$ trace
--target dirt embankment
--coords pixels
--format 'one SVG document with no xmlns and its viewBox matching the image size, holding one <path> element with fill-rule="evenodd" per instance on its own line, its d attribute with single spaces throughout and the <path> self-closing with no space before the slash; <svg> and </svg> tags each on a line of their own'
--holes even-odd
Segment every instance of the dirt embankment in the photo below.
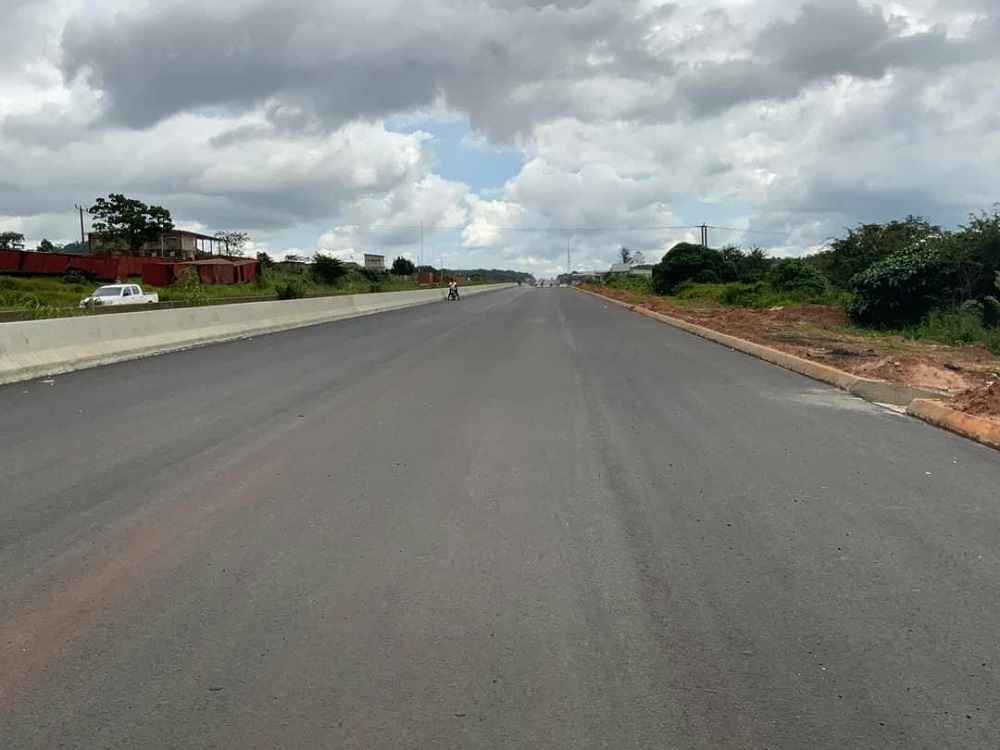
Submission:
<svg viewBox="0 0 1000 750">
<path fill-rule="evenodd" d="M 934 389 L 944 392 L 951 408 L 1000 421 L 1000 358 L 980 344 L 957 347 L 929 341 L 905 339 L 901 336 L 864 331 L 851 327 L 842 308 L 822 306 L 780 307 L 762 310 L 721 306 L 709 301 L 679 301 L 638 292 L 601 287 L 590 287 L 592 291 L 623 301 L 825 364 L 859 376 L 912 386 Z"/>
</svg>

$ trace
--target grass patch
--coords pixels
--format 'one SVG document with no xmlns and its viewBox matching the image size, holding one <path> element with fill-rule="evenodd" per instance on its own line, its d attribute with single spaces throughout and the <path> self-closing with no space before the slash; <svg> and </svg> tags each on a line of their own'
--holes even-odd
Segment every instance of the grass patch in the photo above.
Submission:
<svg viewBox="0 0 1000 750">
<path fill-rule="evenodd" d="M 679 301 L 709 301 L 722 305 L 761 309 L 777 307 L 809 305 L 842 306 L 850 299 L 850 295 L 840 290 L 830 290 L 819 292 L 801 289 L 785 291 L 778 291 L 765 281 L 752 284 L 735 283 L 723 284 L 699 284 L 691 282 L 686 282 L 679 285 L 675 291 L 674 298 Z"/>
<path fill-rule="evenodd" d="M 906 327 L 901 332 L 904 337 L 911 340 L 924 339 L 954 346 L 962 346 L 975 343 L 983 343 L 993 354 L 1000 354 L 1000 328 L 984 326 L 979 317 L 959 310 L 932 311 L 920 324 Z"/>
<path fill-rule="evenodd" d="M 612 276 L 606 279 L 605 285 L 612 288 L 632 291 L 644 293 L 652 293 L 652 278 L 630 274 L 624 275 Z"/>
<path fill-rule="evenodd" d="M 67 309 L 77 314 L 79 301 L 95 288 L 87 283 L 79 283 L 77 279 L 65 281 L 57 277 L 22 277 L 0 276 L 0 312 L 15 313 L 20 317 L 27 319 L 33 319 L 55 317 L 66 314 Z"/>
<path fill-rule="evenodd" d="M 307 272 L 269 267 L 255 281 L 231 285 L 199 283 L 193 275 L 168 287 L 142 285 L 145 291 L 157 293 L 161 302 L 185 305 L 200 305 L 225 302 L 287 299 L 365 293 L 376 291 L 388 292 L 414 290 L 422 287 L 409 278 L 386 274 L 374 281 L 362 272 L 352 269 L 335 284 L 324 284 Z M 83 314 L 78 303 L 105 282 L 88 281 L 77 274 L 63 276 L 0 276 L 0 312 L 15 313 L 28 319 Z M 131 278 L 130 283 L 142 284 L 141 278 Z"/>
</svg>

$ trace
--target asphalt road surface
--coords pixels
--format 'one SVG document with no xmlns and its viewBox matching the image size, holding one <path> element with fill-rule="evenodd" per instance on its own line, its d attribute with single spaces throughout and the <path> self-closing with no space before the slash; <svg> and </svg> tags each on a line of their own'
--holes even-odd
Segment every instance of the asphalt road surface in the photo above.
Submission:
<svg viewBox="0 0 1000 750">
<path fill-rule="evenodd" d="M 523 288 L 220 345 L 0 388 L 0 748 L 309 748 L 998 748 L 1000 732 L 1000 454 L 570 289 Z"/>
</svg>

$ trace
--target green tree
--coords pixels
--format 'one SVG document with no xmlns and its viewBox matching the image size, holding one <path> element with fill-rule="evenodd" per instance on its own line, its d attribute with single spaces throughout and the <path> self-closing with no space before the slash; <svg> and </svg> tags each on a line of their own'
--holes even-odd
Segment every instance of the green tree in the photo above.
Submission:
<svg viewBox="0 0 1000 750">
<path fill-rule="evenodd" d="M 777 261 L 769 276 L 770 283 L 775 290 L 786 292 L 803 292 L 813 295 L 822 295 L 828 291 L 828 282 L 821 272 L 802 258 L 790 258 Z"/>
<path fill-rule="evenodd" d="M 336 284 L 342 277 L 346 275 L 348 270 L 344 263 L 338 258 L 320 253 L 316 253 L 314 257 L 314 262 L 312 266 L 312 273 L 315 279 L 324 284 L 331 285 Z"/>
<path fill-rule="evenodd" d="M 652 276 L 653 291 L 659 294 L 671 294 L 680 283 L 691 280 L 718 280 L 723 264 L 723 258 L 719 251 L 690 243 L 680 243 L 668 251 L 660 262 L 654 266 Z"/>
<path fill-rule="evenodd" d="M 857 228 L 848 230 L 847 236 L 833 241 L 829 250 L 819 253 L 814 262 L 833 284 L 844 289 L 849 288 L 851 279 L 877 262 L 916 243 L 942 237 L 944 233 L 940 227 L 931 224 L 923 218 L 910 215 L 902 221 L 894 220 L 884 224 L 860 224 Z"/>
<path fill-rule="evenodd" d="M 11 231 L 0 232 L 0 249 L 5 250 L 24 250 L 24 234 Z"/>
<path fill-rule="evenodd" d="M 746 283 L 754 283 L 765 280 L 769 274 L 774 261 L 768 257 L 766 253 L 762 248 L 754 247 L 744 255 L 744 257 L 739 281 Z"/>
<path fill-rule="evenodd" d="M 53 244 L 52 242 L 47 239 L 43 238 L 39 243 L 36 249 L 37 252 L 50 253 L 61 251 L 61 246 Z"/>
<path fill-rule="evenodd" d="M 261 268 L 269 268 L 273 267 L 275 262 L 271 256 L 267 253 L 262 251 L 257 253 L 256 256 L 261 265 Z"/>
<path fill-rule="evenodd" d="M 61 247 L 60 250 L 65 253 L 84 254 L 88 252 L 88 247 L 86 243 L 82 242 L 71 242 Z"/>
<path fill-rule="evenodd" d="M 243 247 L 250 242 L 250 237 L 246 232 L 234 231 L 219 231 L 214 236 L 222 242 L 224 247 L 224 255 L 234 257 L 241 257 L 243 254 Z"/>
<path fill-rule="evenodd" d="M 159 206 L 149 206 L 138 200 L 112 193 L 106 198 L 98 198 L 88 212 L 94 217 L 93 226 L 95 232 L 103 234 L 113 243 L 120 244 L 130 253 L 136 253 L 140 251 L 144 243 L 155 240 L 162 232 L 171 231 L 174 227 L 170 213 L 167 209 Z"/>
<path fill-rule="evenodd" d="M 718 250 L 721 261 L 717 274 L 721 281 L 728 282 L 737 281 L 741 280 L 741 274 L 745 259 L 742 249 L 737 245 L 727 245 Z"/>
<path fill-rule="evenodd" d="M 970 216 L 969 222 L 949 236 L 949 246 L 957 277 L 956 296 L 962 300 L 980 298 L 993 292 L 994 281 L 1000 269 L 1000 204 L 994 208 L 993 213 L 985 212 Z"/>
<path fill-rule="evenodd" d="M 853 298 L 847 307 L 848 314 L 859 323 L 881 327 L 899 326 L 918 322 L 933 309 L 953 303 L 956 272 L 953 254 L 943 239 L 911 246 L 877 262 L 855 277 L 852 283 Z"/>
<path fill-rule="evenodd" d="M 400 276 L 411 276 L 416 272 L 416 268 L 412 261 L 400 256 L 395 259 L 392 264 L 391 271 L 392 274 Z"/>
</svg>

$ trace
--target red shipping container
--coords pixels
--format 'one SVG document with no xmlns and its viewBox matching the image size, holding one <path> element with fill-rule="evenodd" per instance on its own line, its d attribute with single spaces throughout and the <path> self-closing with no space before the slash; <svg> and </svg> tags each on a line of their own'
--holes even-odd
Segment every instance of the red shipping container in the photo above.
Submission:
<svg viewBox="0 0 1000 750">
<path fill-rule="evenodd" d="M 0 250 L 0 272 L 15 272 L 19 271 L 21 267 L 22 257 L 23 253 L 19 251 L 9 250 Z"/>
<path fill-rule="evenodd" d="M 65 273 L 71 256 L 64 254 L 29 252 L 24 252 L 22 259 L 21 270 L 26 273 L 42 275 L 60 275 Z"/>
<path fill-rule="evenodd" d="M 235 264 L 238 282 L 251 282 L 259 275 L 260 267 L 260 262 L 256 260 L 244 260 L 242 261 L 236 261 Z"/>
<path fill-rule="evenodd" d="M 164 287 L 169 286 L 173 280 L 174 264 L 168 263 L 148 263 L 143 265 L 142 274 L 142 283 L 148 286 Z"/>
<path fill-rule="evenodd" d="M 67 270 L 76 270 L 93 277 L 98 280 L 112 282 L 123 282 L 127 279 L 124 260 L 121 256 L 111 255 L 98 255 L 94 256 L 73 256 L 67 264 Z"/>
</svg>

